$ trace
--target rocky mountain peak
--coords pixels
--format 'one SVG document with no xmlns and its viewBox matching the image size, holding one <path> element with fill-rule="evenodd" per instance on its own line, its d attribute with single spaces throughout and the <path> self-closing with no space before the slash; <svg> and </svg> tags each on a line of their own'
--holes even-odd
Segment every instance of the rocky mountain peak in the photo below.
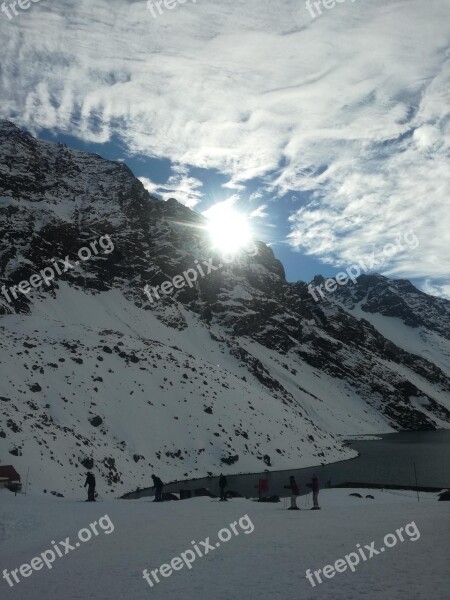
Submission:
<svg viewBox="0 0 450 600">
<path fill-rule="evenodd" d="M 0 123 L 0 308 L 2 381 L 0 396 L 0 453 L 15 456 L 19 466 L 32 463 L 38 481 L 70 492 L 85 464 L 95 465 L 107 492 L 126 491 L 142 483 L 151 467 L 168 479 L 202 475 L 228 468 L 230 472 L 298 467 L 352 457 L 337 434 L 377 433 L 403 429 L 430 429 L 450 426 L 450 302 L 421 293 L 409 281 L 394 281 L 376 274 L 364 275 L 316 303 L 304 282 L 287 283 L 284 269 L 269 246 L 257 241 L 254 253 L 244 252 L 227 264 L 211 245 L 203 217 L 173 199 L 163 202 L 149 195 L 127 167 L 59 144 L 39 141 L 8 123 Z M 46 284 L 12 297 L 11 286 L 19 286 L 53 264 L 56 258 L 73 264 Z M 190 269 L 196 270 L 196 278 L 178 288 L 170 284 Z M 92 249 L 86 261 L 78 255 L 82 248 Z M 145 288 L 160 290 L 159 297 L 148 295 Z M 171 293 L 163 294 L 160 289 L 168 282 Z"/>
</svg>

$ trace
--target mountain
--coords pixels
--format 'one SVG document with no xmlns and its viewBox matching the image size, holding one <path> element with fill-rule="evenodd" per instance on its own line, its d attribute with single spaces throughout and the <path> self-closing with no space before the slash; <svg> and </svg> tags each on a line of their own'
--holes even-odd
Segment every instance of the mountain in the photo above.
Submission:
<svg viewBox="0 0 450 600">
<path fill-rule="evenodd" d="M 282 265 L 262 241 L 230 262 L 212 252 L 203 217 L 172 199 L 164 203 L 150 196 L 126 166 L 56 144 L 40 141 L 7 122 L 0 122 L 0 314 L 1 318 L 0 459 L 25 474 L 29 467 L 29 490 L 78 495 L 87 468 L 95 471 L 101 495 L 118 495 L 150 484 L 153 471 L 166 480 L 215 474 L 301 467 L 351 458 L 355 453 L 342 442 L 343 435 L 389 432 L 402 429 L 450 428 L 450 301 L 425 295 L 407 281 L 392 281 L 380 275 L 364 275 L 316 303 L 304 282 L 287 283 Z"/>
</svg>

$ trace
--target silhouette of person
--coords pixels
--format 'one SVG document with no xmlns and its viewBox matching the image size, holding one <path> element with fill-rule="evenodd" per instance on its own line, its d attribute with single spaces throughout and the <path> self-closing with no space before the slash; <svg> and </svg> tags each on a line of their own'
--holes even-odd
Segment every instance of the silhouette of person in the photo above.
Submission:
<svg viewBox="0 0 450 600">
<path fill-rule="evenodd" d="M 227 500 L 226 496 L 226 492 L 225 490 L 227 486 L 227 478 L 222 474 L 221 473 L 219 480 L 220 495 L 220 499 L 221 501 L 225 501 Z"/>
<path fill-rule="evenodd" d="M 299 489 L 294 477 L 295 476 L 290 476 L 289 481 L 289 485 L 284 487 L 291 490 L 291 505 L 289 509 L 290 510 L 299 510 L 296 503 L 296 499 L 299 494 Z"/>
<path fill-rule="evenodd" d="M 162 500 L 162 493 L 164 485 L 162 481 L 158 476 L 152 475 L 155 491 L 155 502 L 161 502 Z"/>
<path fill-rule="evenodd" d="M 88 487 L 87 493 L 88 493 L 88 501 L 90 502 L 95 501 L 95 493 L 96 483 L 95 476 L 90 472 L 88 472 L 86 478 L 85 484 L 84 487 Z"/>
</svg>

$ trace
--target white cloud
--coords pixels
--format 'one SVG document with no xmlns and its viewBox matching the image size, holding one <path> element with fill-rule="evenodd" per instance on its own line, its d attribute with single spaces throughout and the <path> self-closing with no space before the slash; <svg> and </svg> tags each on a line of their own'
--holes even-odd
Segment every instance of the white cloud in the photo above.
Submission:
<svg viewBox="0 0 450 600">
<path fill-rule="evenodd" d="M 223 188 L 227 189 L 231 189 L 241 191 L 245 190 L 246 188 L 245 184 L 239 183 L 234 182 L 236 181 L 231 180 L 221 185 Z"/>
<path fill-rule="evenodd" d="M 446 298 L 450 300 L 450 284 L 446 283 L 447 284 L 436 284 L 432 283 L 428 278 L 422 286 L 422 291 L 430 295 Z"/>
<path fill-rule="evenodd" d="M 291 243 L 329 262 L 351 262 L 351 257 L 369 253 L 406 229 L 416 231 L 421 247 L 396 259 L 389 267 L 399 275 L 429 277 L 431 282 L 449 277 L 448 248 L 450 243 L 448 162 L 450 151 L 450 126 L 448 96 L 450 81 L 450 6 L 447 0 L 369 0 L 339 3 L 314 21 L 299 0 L 214 0 L 182 4 L 154 19 L 143 0 L 63 0 L 36 4 L 10 22 L 0 18 L 0 35 L 6 41 L 2 54 L 2 100 L 0 114 L 32 129 L 56 128 L 91 141 L 104 142 L 117 133 L 133 152 L 168 158 L 177 164 L 213 168 L 229 176 L 228 188 L 242 192 L 242 184 L 253 177 L 263 176 L 269 191 L 282 199 L 286 191 L 311 191 L 314 202 L 293 214 Z M 201 183 L 180 166 L 161 189 L 163 197 L 176 194 L 187 206 L 195 206 L 202 197 Z"/>
<path fill-rule="evenodd" d="M 165 184 L 158 184 L 146 177 L 139 177 L 139 179 L 150 194 L 156 194 L 162 197 L 163 200 L 167 200 L 173 196 L 181 203 L 193 209 L 201 200 L 203 195 L 201 191 L 203 184 L 201 181 L 189 175 L 189 170 L 186 166 L 174 164 L 171 168 L 173 173 L 169 178 Z"/>
<path fill-rule="evenodd" d="M 151 194 L 156 194 L 160 193 L 158 191 L 160 187 L 157 183 L 155 183 L 148 178 L 146 177 L 139 177 L 138 179 L 140 180 L 146 190 Z"/>
<path fill-rule="evenodd" d="M 211 206 L 206 210 L 201 214 L 207 218 L 216 217 L 223 213 L 226 214 L 233 209 L 235 205 L 239 200 L 239 195 L 235 194 L 222 201 L 216 203 Z"/>
<path fill-rule="evenodd" d="M 257 190 L 253 192 L 252 192 L 250 196 L 249 197 L 249 201 L 252 201 L 257 200 L 263 197 L 263 193 L 261 190 Z"/>
<path fill-rule="evenodd" d="M 264 205 L 261 205 L 256 209 L 251 212 L 250 215 L 251 218 L 264 218 L 268 216 L 268 212 L 266 210 L 268 206 L 267 204 L 262 204 Z"/>
</svg>

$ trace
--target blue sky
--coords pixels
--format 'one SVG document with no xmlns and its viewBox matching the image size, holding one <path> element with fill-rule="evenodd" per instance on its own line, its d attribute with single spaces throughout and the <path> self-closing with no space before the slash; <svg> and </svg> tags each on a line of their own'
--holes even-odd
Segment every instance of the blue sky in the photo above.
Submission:
<svg viewBox="0 0 450 600">
<path fill-rule="evenodd" d="M 294 248 L 285 240 L 290 232 L 288 219 L 293 210 L 308 203 L 309 194 L 289 193 L 279 202 L 266 194 L 253 201 L 248 200 L 254 192 L 263 188 L 263 183 L 259 178 L 246 183 L 246 189 L 242 191 L 233 206 L 236 210 L 245 214 L 263 204 L 270 215 L 270 228 L 265 221 L 253 223 L 255 236 L 271 246 L 276 256 L 284 264 L 287 279 L 291 281 L 310 281 L 316 274 L 329 275 L 336 275 L 336 268 L 322 263 L 319 259 L 305 255 L 302 251 Z M 39 131 L 39 138 L 51 141 L 57 141 L 84 151 L 97 153 L 107 159 L 123 161 L 138 178 L 149 178 L 152 182 L 164 186 L 172 174 L 170 159 L 148 157 L 141 154 L 129 156 L 125 145 L 115 136 L 106 143 L 97 143 L 87 142 L 72 135 L 68 135 L 58 131 L 44 129 Z M 222 186 L 227 183 L 228 178 L 216 170 L 196 168 L 191 168 L 189 175 L 202 182 L 202 197 L 193 209 L 201 213 L 218 202 L 222 202 L 237 194 Z M 161 194 L 155 192 L 156 196 L 162 198 Z M 176 191 L 172 196 L 177 197 Z M 166 193 L 167 198 L 172 194 Z"/>
<path fill-rule="evenodd" d="M 150 191 L 164 199 L 172 196 L 200 213 L 221 201 L 248 215 L 258 237 L 269 244 L 285 266 L 289 280 L 308 280 L 318 273 L 330 276 L 372 254 L 382 257 L 375 270 L 396 278 L 407 277 L 426 292 L 450 298 L 450 268 L 448 258 L 450 239 L 450 101 L 450 5 L 448 0 L 378 0 L 340 1 L 314 18 L 301 0 L 205 0 L 180 4 L 154 18 L 143 0 L 42 0 L 10 20 L 0 14 L 0 35 L 3 41 L 0 115 L 35 134 L 125 162 Z M 418 244 L 404 244 L 412 235 Z"/>
</svg>

